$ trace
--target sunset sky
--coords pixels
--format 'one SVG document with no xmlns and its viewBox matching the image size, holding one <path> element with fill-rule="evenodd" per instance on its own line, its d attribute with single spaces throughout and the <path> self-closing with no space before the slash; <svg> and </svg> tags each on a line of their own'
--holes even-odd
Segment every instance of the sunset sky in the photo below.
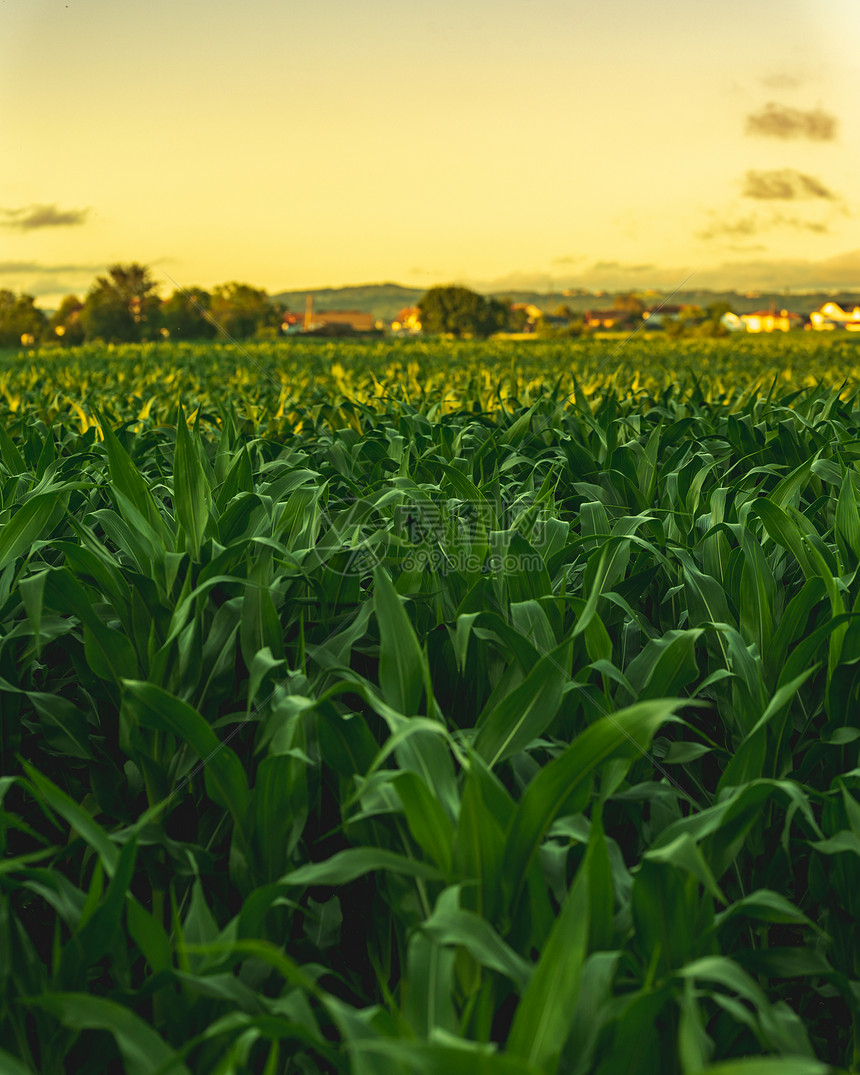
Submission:
<svg viewBox="0 0 860 1075">
<path fill-rule="evenodd" d="M 390 281 L 421 287 L 455 281 L 478 287 L 626 288 L 723 287 L 860 287 L 860 7 L 857 0 L 727 0 L 707 4 L 665 0 L 530 0 L 363 0 L 157 0 L 131 5 L 112 0 L 4 0 L 0 13 L 0 286 L 37 295 L 46 307 L 68 292 L 84 293 L 95 275 L 117 260 L 150 265 L 162 290 L 238 280 L 277 290 Z"/>
</svg>

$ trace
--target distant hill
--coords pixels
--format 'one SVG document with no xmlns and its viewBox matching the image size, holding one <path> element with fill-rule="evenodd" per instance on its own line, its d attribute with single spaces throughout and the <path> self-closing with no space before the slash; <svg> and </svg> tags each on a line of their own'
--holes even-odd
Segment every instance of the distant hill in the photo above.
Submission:
<svg viewBox="0 0 860 1075">
<path fill-rule="evenodd" d="M 385 321 L 392 321 L 404 307 L 417 305 L 426 289 L 411 288 L 389 282 L 378 284 L 284 291 L 271 296 L 272 300 L 282 303 L 293 313 L 304 312 L 307 295 L 313 295 L 315 310 L 357 310 L 371 314 Z M 704 307 L 723 300 L 738 314 L 764 309 L 788 309 L 805 315 L 832 298 L 844 305 L 856 305 L 860 300 L 856 292 L 834 292 L 787 294 L 783 292 L 761 292 L 739 293 L 695 290 L 662 295 L 658 294 L 649 295 L 646 301 L 655 306 L 663 300 L 674 305 L 696 305 Z M 579 289 L 571 293 L 555 292 L 551 294 L 527 291 L 499 291 L 492 294 L 516 303 L 530 303 L 549 313 L 566 304 L 574 313 L 611 307 L 615 293 L 607 292 L 594 293 Z"/>
<path fill-rule="evenodd" d="M 416 305 L 425 292 L 425 289 L 414 289 L 391 283 L 286 291 L 271 296 L 272 300 L 284 304 L 291 312 L 300 313 L 304 311 L 307 296 L 312 294 L 315 311 L 322 312 L 329 310 L 356 310 L 372 314 L 376 317 L 388 321 L 393 320 L 403 308 Z"/>
</svg>

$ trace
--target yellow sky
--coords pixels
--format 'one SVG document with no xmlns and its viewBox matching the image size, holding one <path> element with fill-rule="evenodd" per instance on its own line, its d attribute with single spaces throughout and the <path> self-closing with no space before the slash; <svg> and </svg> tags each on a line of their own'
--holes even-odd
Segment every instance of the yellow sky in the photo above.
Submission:
<svg viewBox="0 0 860 1075">
<path fill-rule="evenodd" d="M 117 260 L 150 264 L 166 293 L 177 283 L 208 286 L 236 278 L 270 290 L 393 280 L 416 287 L 457 280 L 477 286 L 675 287 L 692 272 L 688 287 L 860 287 L 860 142 L 856 104 L 860 97 L 860 7 L 855 0 L 724 0 L 720 5 L 663 0 L 533 0 L 529 4 L 500 0 L 315 0 L 314 4 L 268 0 L 154 0 L 133 7 L 116 0 L 4 0 L 0 16 L 0 286 L 35 293 L 46 306 L 68 291 L 84 292 L 96 273 Z"/>
</svg>

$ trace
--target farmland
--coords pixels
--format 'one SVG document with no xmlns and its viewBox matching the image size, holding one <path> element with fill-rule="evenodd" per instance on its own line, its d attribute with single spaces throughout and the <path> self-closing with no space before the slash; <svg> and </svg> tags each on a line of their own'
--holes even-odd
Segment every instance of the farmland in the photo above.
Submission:
<svg viewBox="0 0 860 1075">
<path fill-rule="evenodd" d="M 779 339 L 447 343 L 430 341 L 113 346 L 5 354 L 0 369 L 0 1069 L 19 1075 L 218 1072 L 485 1075 L 807 1075 L 860 1068 L 860 469 L 860 340 L 807 333 Z"/>
</svg>

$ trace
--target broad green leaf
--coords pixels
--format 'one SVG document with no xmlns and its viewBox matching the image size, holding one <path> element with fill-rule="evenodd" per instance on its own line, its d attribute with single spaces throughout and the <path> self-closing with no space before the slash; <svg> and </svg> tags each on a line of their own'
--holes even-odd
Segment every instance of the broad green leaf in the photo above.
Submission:
<svg viewBox="0 0 860 1075">
<path fill-rule="evenodd" d="M 579 735 L 561 755 L 541 769 L 527 787 L 517 807 L 506 840 L 503 868 L 504 881 L 515 893 L 519 891 L 528 868 L 546 831 L 565 803 L 575 797 L 585 799 L 597 767 L 619 752 L 631 762 L 641 756 L 647 757 L 647 751 L 655 731 L 683 704 L 682 700 L 669 698 L 640 703 L 602 718 Z"/>
<path fill-rule="evenodd" d="M 497 971 L 510 979 L 521 993 L 525 989 L 532 975 L 532 965 L 516 953 L 499 935 L 488 921 L 472 911 L 459 907 L 462 885 L 447 889 L 439 896 L 433 913 L 421 926 L 422 931 L 440 945 L 463 947 L 471 954 L 479 965 Z"/>
<path fill-rule="evenodd" d="M 138 681 L 124 680 L 123 706 L 137 723 L 144 727 L 171 732 L 180 742 L 187 743 L 200 759 L 204 767 L 204 777 L 208 795 L 216 803 L 229 811 L 238 830 L 247 837 L 250 822 L 249 815 L 250 795 L 245 773 L 237 755 L 221 741 L 204 718 L 192 707 L 156 685 Z"/>
<path fill-rule="evenodd" d="M 489 712 L 481 715 L 473 747 L 491 768 L 524 748 L 544 732 L 554 719 L 561 703 L 564 685 L 569 681 L 572 643 L 567 640 L 541 658 L 523 682 L 502 700 Z"/>
<path fill-rule="evenodd" d="M 60 815 L 80 837 L 96 851 L 108 876 L 113 878 L 119 862 L 120 852 L 104 830 L 87 811 L 51 781 L 32 766 L 23 762 L 24 771 L 38 795 L 50 809 Z"/>
<path fill-rule="evenodd" d="M 47 532 L 54 526 L 63 512 L 68 501 L 68 494 L 61 492 L 44 493 L 30 499 L 4 522 L 0 526 L 0 570 L 31 550 L 32 546 Z"/>
<path fill-rule="evenodd" d="M 403 804 L 405 815 L 411 834 L 422 849 L 446 876 L 450 873 L 452 861 L 453 826 L 450 819 L 432 790 L 415 771 L 404 771 L 394 776 L 392 783 Z"/>
<path fill-rule="evenodd" d="M 98 1030 L 110 1033 L 115 1039 L 129 1075 L 190 1075 L 189 1071 L 176 1052 L 169 1047 L 161 1036 L 141 1018 L 128 1008 L 112 1000 L 82 993 L 49 993 L 31 1000 L 31 1004 L 51 1014 L 67 1027 L 75 1031 Z"/>
<path fill-rule="evenodd" d="M 424 657 L 413 628 L 387 573 L 380 566 L 374 569 L 374 604 L 380 635 L 379 680 L 385 701 L 399 712 L 407 716 L 418 714 L 424 687 Z"/>
<path fill-rule="evenodd" d="M 429 880 L 441 880 L 441 873 L 431 865 L 380 848 L 360 847 L 338 852 L 328 859 L 317 863 L 308 863 L 289 872 L 282 877 L 279 883 L 289 886 L 320 885 L 343 885 L 376 870 L 383 870 Z"/>
<path fill-rule="evenodd" d="M 198 555 L 209 518 L 211 501 L 211 488 L 204 471 L 197 448 L 189 433 L 183 410 L 180 405 L 178 415 L 173 487 L 174 509 L 177 521 L 185 539 L 185 547 L 195 559 Z"/>
<path fill-rule="evenodd" d="M 587 855 L 576 876 L 529 983 L 516 1010 L 506 1050 L 510 1055 L 522 1057 L 528 1064 L 549 1075 L 557 1070 L 559 1057 L 570 1028 L 570 1012 L 575 1006 L 588 946 L 589 926 L 589 859 Z"/>
</svg>

